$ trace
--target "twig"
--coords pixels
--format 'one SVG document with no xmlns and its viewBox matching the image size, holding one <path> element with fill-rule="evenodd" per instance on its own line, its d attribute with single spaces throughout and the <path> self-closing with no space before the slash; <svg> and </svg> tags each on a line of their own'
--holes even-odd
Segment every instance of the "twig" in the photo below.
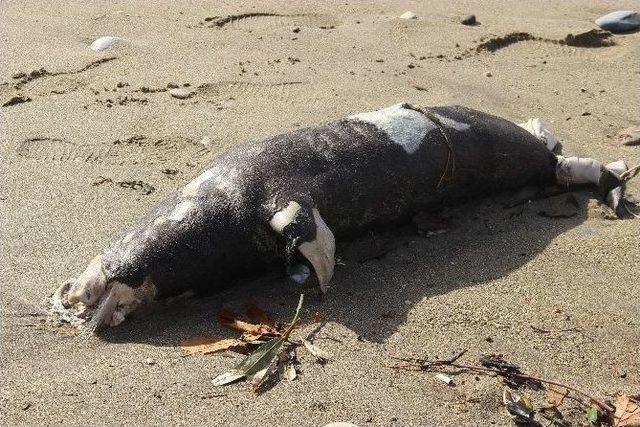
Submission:
<svg viewBox="0 0 640 427">
<path fill-rule="evenodd" d="M 571 390 L 588 398 L 602 409 L 609 413 L 613 413 L 615 409 L 610 406 L 601 400 L 582 390 L 567 384 L 520 373 L 508 372 L 497 369 L 485 367 L 460 364 L 448 362 L 447 360 L 440 360 L 431 362 L 427 361 L 421 361 L 418 359 L 409 360 L 411 359 L 393 358 L 396 359 L 414 363 L 411 367 L 416 367 L 422 370 L 426 370 L 435 366 L 448 366 L 453 368 L 470 370 L 495 373 L 500 376 L 507 377 L 517 378 L 525 380 L 529 380 L 561 387 Z M 394 366 L 395 369 L 406 369 L 406 367 L 400 366 Z"/>
<path fill-rule="evenodd" d="M 620 179 L 625 182 L 630 180 L 636 175 L 640 172 L 640 164 L 639 164 L 632 168 L 631 168 L 624 172 L 620 175 Z"/>
<path fill-rule="evenodd" d="M 548 333 L 572 332 L 583 333 L 583 331 L 578 328 L 574 327 L 569 328 L 565 329 L 551 330 L 540 328 L 533 325 L 529 325 L 535 332 L 547 334 Z"/>
</svg>

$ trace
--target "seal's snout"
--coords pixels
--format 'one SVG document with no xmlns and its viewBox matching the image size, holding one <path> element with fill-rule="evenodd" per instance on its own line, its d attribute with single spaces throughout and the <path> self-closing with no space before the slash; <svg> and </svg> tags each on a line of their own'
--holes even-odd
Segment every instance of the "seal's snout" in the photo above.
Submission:
<svg viewBox="0 0 640 427">
<path fill-rule="evenodd" d="M 91 262 L 79 278 L 74 281 L 67 295 L 67 300 L 69 304 L 83 303 L 89 306 L 95 305 L 102 297 L 106 290 L 106 284 L 107 280 L 102 268 L 102 258 L 99 254 Z"/>
</svg>

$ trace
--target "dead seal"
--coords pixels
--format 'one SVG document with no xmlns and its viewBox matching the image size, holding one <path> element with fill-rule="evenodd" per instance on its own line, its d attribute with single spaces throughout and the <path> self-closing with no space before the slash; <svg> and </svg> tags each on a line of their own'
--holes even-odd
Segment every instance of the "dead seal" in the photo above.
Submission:
<svg viewBox="0 0 640 427">
<path fill-rule="evenodd" d="M 306 260 L 315 273 L 322 290 L 327 291 L 334 269 L 335 239 L 346 238 L 375 227 L 399 223 L 426 209 L 526 186 L 560 185 L 566 187 L 584 184 L 598 186 L 601 195 L 613 209 L 618 209 L 624 188 L 620 175 L 627 168 L 621 162 L 608 169 L 595 159 L 559 156 L 552 152 L 557 142 L 536 118 L 520 126 L 498 117 L 460 106 L 420 108 L 403 103 L 379 110 L 352 115 L 346 118 L 237 146 L 216 158 L 202 173 L 172 195 L 119 239 L 94 258 L 81 276 L 64 285 L 59 294 L 66 307 L 81 304 L 98 307 L 93 318 L 94 325 L 117 325 L 140 304 L 156 298 L 163 298 L 187 291 L 210 292 L 236 279 L 256 274 L 291 263 L 298 257 Z M 304 269 L 295 269 L 294 278 L 304 279 Z"/>
</svg>

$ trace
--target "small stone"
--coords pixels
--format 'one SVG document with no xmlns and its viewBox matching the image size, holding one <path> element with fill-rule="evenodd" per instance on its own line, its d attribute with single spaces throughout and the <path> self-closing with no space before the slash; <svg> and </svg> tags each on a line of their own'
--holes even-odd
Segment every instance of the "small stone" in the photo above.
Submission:
<svg viewBox="0 0 640 427">
<path fill-rule="evenodd" d="M 300 32 L 300 28 L 298 27 L 296 27 L 292 29 L 293 33 L 298 33 Z"/>
<path fill-rule="evenodd" d="M 487 77 L 492 77 L 492 73 L 490 72 L 486 72 L 485 75 Z"/>
<path fill-rule="evenodd" d="M 595 22 L 601 29 L 617 33 L 632 31 L 640 28 L 640 14 L 635 11 L 616 11 L 600 17 Z"/>
<path fill-rule="evenodd" d="M 210 137 L 208 136 L 204 136 L 201 140 L 200 142 L 203 146 L 208 147 L 211 145 L 212 141 Z"/>
<path fill-rule="evenodd" d="M 154 359 L 152 358 L 146 358 L 145 360 L 144 358 L 144 363 L 147 365 L 151 366 L 155 364 L 156 363 Z"/>
<path fill-rule="evenodd" d="M 26 73 L 22 72 L 19 72 L 12 75 L 13 80 L 14 79 L 20 79 L 26 77 Z"/>
<path fill-rule="evenodd" d="M 622 130 L 618 132 L 617 137 L 622 144 L 628 146 L 633 146 L 640 145 L 640 127 L 629 127 Z"/>
<path fill-rule="evenodd" d="M 180 88 L 174 88 L 170 90 L 169 91 L 170 95 L 176 98 L 181 99 L 186 99 L 190 98 L 193 94 L 194 93 L 186 89 Z"/>
<path fill-rule="evenodd" d="M 461 18 L 461 24 L 466 25 L 474 25 L 477 23 L 476 18 L 477 17 L 473 14 L 469 14 Z"/>
<path fill-rule="evenodd" d="M 405 19 L 409 20 L 413 19 L 417 19 L 417 15 L 414 12 L 408 11 L 399 16 L 400 19 Z"/>
<path fill-rule="evenodd" d="M 179 88 L 179 84 L 174 82 L 169 82 L 166 87 L 170 89 Z"/>
<path fill-rule="evenodd" d="M 21 406 L 21 410 L 25 411 L 29 409 L 31 407 L 32 403 L 30 402 L 26 402 Z"/>
<path fill-rule="evenodd" d="M 580 90 L 583 94 L 584 93 L 588 90 L 585 88 L 580 88 Z"/>
</svg>

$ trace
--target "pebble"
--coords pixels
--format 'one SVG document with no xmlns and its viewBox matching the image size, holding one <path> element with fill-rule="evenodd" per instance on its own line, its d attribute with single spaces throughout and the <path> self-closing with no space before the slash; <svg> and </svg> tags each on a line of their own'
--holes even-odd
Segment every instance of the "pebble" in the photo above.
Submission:
<svg viewBox="0 0 640 427">
<path fill-rule="evenodd" d="M 632 31 L 640 28 L 640 13 L 633 11 L 615 11 L 598 18 L 595 22 L 600 28 L 616 33 Z"/>
<path fill-rule="evenodd" d="M 151 366 L 155 364 L 155 360 L 152 358 L 146 358 L 145 360 L 144 358 L 144 363 L 147 365 Z"/>
<path fill-rule="evenodd" d="M 116 43 L 125 40 L 118 37 L 105 36 L 97 39 L 91 43 L 90 48 L 95 51 L 103 51 L 112 48 Z"/>
<path fill-rule="evenodd" d="M 474 25 L 477 23 L 476 18 L 477 17 L 473 14 L 470 14 L 463 17 L 460 22 L 464 25 Z"/>
<path fill-rule="evenodd" d="M 618 132 L 617 136 L 620 141 L 623 145 L 631 146 L 640 145 L 640 127 L 628 127 Z"/>
<path fill-rule="evenodd" d="M 487 77 L 492 77 L 492 73 L 490 72 L 486 72 L 485 75 Z"/>
<path fill-rule="evenodd" d="M 193 94 L 193 92 L 183 88 L 174 88 L 170 90 L 169 91 L 170 95 L 176 98 L 181 99 L 185 99 L 190 98 Z"/>
<path fill-rule="evenodd" d="M 406 20 L 413 19 L 417 19 L 417 15 L 414 12 L 408 11 L 399 16 L 400 19 L 408 19 Z"/>
<path fill-rule="evenodd" d="M 179 87 L 179 84 L 174 82 L 169 82 L 166 87 L 170 89 L 177 88 Z"/>
<path fill-rule="evenodd" d="M 211 145 L 212 141 L 210 137 L 208 136 L 204 136 L 201 140 L 200 142 L 203 146 L 208 147 Z"/>
</svg>

